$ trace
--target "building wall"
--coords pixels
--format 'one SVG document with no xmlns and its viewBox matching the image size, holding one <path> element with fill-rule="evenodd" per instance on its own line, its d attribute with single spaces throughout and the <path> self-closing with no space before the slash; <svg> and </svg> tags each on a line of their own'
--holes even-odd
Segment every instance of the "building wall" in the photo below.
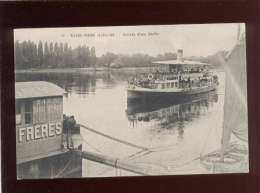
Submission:
<svg viewBox="0 0 260 193">
<path fill-rule="evenodd" d="M 63 110 L 62 103 L 63 105 L 62 97 L 49 97 L 47 98 L 29 99 L 16 101 L 16 122 L 17 120 L 16 129 L 16 136 L 17 162 L 26 161 L 34 159 L 37 157 L 45 157 L 49 154 L 53 152 L 61 150 L 62 138 L 62 132 Z"/>
</svg>

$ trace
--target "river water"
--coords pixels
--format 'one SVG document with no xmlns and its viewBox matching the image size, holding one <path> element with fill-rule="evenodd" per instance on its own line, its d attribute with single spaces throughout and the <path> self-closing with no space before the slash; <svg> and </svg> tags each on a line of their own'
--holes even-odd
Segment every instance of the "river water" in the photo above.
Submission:
<svg viewBox="0 0 260 193">
<path fill-rule="evenodd" d="M 63 100 L 63 110 L 66 115 L 74 115 L 77 122 L 116 138 L 141 146 L 154 150 L 153 152 L 140 152 L 140 149 L 119 143 L 81 128 L 81 133 L 84 140 L 83 149 L 124 160 L 129 161 L 137 165 L 145 167 L 155 171 L 167 171 L 167 174 L 193 174 L 208 173 L 208 171 L 200 165 L 197 159 L 200 155 L 214 150 L 220 147 L 223 117 L 224 93 L 224 88 L 225 72 L 215 72 L 218 76 L 220 84 L 215 92 L 199 95 L 189 99 L 174 101 L 162 101 L 159 99 L 149 104 L 144 101 L 133 104 L 128 102 L 126 89 L 127 85 L 127 79 L 139 70 L 129 72 L 121 70 L 89 72 L 83 69 L 82 72 L 62 73 L 55 72 L 49 73 L 20 73 L 16 74 L 16 81 L 37 81 L 42 80 L 54 83 L 65 89 L 67 93 Z M 110 167 L 90 161 L 83 160 L 82 165 L 82 177 L 89 177 L 114 176 L 135 175 L 136 174 Z"/>
</svg>

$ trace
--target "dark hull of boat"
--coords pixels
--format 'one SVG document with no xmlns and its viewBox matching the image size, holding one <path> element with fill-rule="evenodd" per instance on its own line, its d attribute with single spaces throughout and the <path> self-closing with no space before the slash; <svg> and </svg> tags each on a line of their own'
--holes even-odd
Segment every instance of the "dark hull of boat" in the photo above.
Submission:
<svg viewBox="0 0 260 193">
<path fill-rule="evenodd" d="M 218 96 L 215 90 L 211 91 L 197 94 L 189 95 L 179 95 L 181 96 L 176 95 L 172 96 L 173 95 L 153 95 L 145 96 L 137 98 L 128 98 L 127 101 L 127 114 L 129 115 L 142 112 L 150 112 L 159 109 L 164 108 L 175 105 L 179 105 L 198 101 L 202 101 L 217 102 L 218 100 Z"/>
<path fill-rule="evenodd" d="M 169 101 L 176 100 L 191 97 L 192 95 L 196 95 L 206 93 L 212 91 L 216 89 L 216 86 L 211 86 L 207 87 L 188 90 L 180 92 L 167 92 L 159 91 L 161 92 L 155 91 L 145 91 L 140 90 L 128 89 L 127 93 L 127 97 L 128 101 L 133 100 L 150 100 L 152 99 L 171 100 Z"/>
</svg>

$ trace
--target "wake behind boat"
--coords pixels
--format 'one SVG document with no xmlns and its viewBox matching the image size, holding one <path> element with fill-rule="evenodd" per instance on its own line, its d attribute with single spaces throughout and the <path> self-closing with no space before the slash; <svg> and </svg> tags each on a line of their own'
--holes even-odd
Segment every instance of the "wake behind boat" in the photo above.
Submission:
<svg viewBox="0 0 260 193">
<path fill-rule="evenodd" d="M 178 50 L 176 60 L 158 61 L 153 62 L 154 66 L 155 64 L 154 72 L 137 75 L 131 79 L 128 83 L 127 94 L 129 100 L 134 99 L 152 97 L 166 97 L 164 96 L 177 97 L 198 94 L 208 92 L 216 89 L 218 82 L 218 77 L 211 72 L 208 68 L 209 64 L 195 61 L 185 60 L 183 58 L 183 50 Z"/>
</svg>

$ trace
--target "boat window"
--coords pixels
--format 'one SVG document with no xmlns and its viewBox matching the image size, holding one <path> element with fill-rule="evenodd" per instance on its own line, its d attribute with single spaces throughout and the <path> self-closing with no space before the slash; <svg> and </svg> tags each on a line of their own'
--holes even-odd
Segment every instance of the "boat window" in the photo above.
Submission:
<svg viewBox="0 0 260 193">
<path fill-rule="evenodd" d="M 167 83 L 167 88 L 171 87 L 170 86 L 170 83 Z"/>
<path fill-rule="evenodd" d="M 171 85 L 171 87 L 174 87 L 174 82 L 172 82 Z"/>
<path fill-rule="evenodd" d="M 22 103 L 18 102 L 16 104 L 16 125 L 20 125 L 22 122 L 21 121 L 22 119 L 21 116 L 22 118 L 21 113 L 21 104 Z"/>
<path fill-rule="evenodd" d="M 165 86 L 164 83 L 162 83 L 162 87 L 164 90 Z"/>
<path fill-rule="evenodd" d="M 175 83 L 175 87 L 178 87 L 178 83 L 176 81 Z"/>
<path fill-rule="evenodd" d="M 32 101 L 26 101 L 24 104 L 24 112 L 25 120 L 25 124 L 31 124 L 32 122 L 33 110 Z"/>
</svg>

